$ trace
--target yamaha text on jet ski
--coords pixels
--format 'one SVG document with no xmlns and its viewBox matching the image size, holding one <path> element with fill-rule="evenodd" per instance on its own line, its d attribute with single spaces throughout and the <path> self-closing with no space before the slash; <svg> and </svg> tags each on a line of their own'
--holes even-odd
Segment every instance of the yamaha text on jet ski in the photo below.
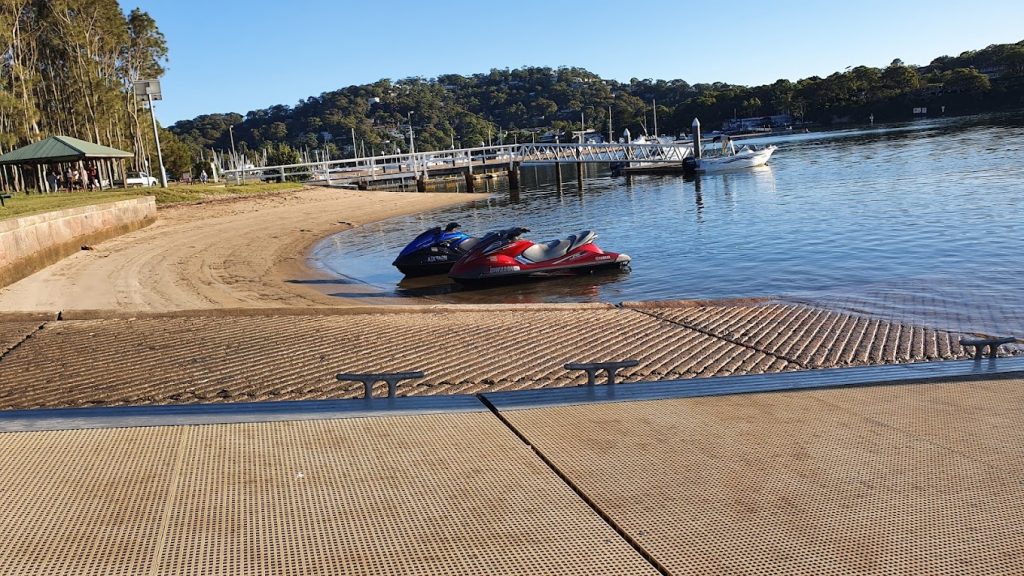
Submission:
<svg viewBox="0 0 1024 576">
<path fill-rule="evenodd" d="M 470 284 L 506 282 L 526 278 L 587 273 L 595 270 L 627 268 L 630 262 L 629 255 L 603 251 L 593 243 L 597 236 L 595 232 L 587 230 L 562 238 L 538 244 L 518 237 L 529 230 L 524 228 L 511 228 L 489 233 L 479 240 L 451 269 L 448 276 L 460 283 Z"/>
<path fill-rule="evenodd" d="M 460 225 L 454 222 L 447 225 L 443 230 L 439 227 L 432 228 L 422 233 L 406 246 L 393 263 L 405 276 L 421 276 L 447 273 L 458 259 L 480 239 L 473 238 L 459 230 Z"/>
</svg>

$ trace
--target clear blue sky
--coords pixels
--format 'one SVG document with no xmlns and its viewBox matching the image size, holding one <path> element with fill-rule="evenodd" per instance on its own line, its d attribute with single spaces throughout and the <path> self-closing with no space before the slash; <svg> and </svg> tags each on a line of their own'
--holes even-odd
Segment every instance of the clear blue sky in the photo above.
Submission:
<svg viewBox="0 0 1024 576">
<path fill-rule="evenodd" d="M 275 2 L 256 0 L 118 0 L 126 12 L 138 6 L 152 15 L 167 39 L 170 62 L 162 84 L 164 100 L 157 105 L 158 118 L 165 124 L 207 113 L 246 112 L 276 104 L 294 105 L 298 100 L 350 85 L 369 83 L 383 78 L 432 77 L 445 73 L 472 74 L 496 68 L 531 66 L 581 66 L 605 78 L 627 81 L 631 78 L 682 79 L 692 83 L 720 81 L 748 85 L 827 74 L 857 65 L 884 67 L 897 57 L 909 64 L 926 64 L 936 57 L 1024 39 L 1024 2 L 1013 0 L 912 2 L 895 0 L 821 1 L 775 0 L 770 2 L 655 0 L 517 0 L 512 2 L 448 0 L 295 0 Z"/>
</svg>

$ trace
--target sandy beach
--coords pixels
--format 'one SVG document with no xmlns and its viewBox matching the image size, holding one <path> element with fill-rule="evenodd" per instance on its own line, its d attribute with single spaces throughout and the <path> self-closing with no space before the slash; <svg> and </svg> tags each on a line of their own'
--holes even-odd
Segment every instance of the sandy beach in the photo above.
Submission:
<svg viewBox="0 0 1024 576">
<path fill-rule="evenodd" d="M 0 290 L 0 310 L 7 312 L 54 312 L 68 310 L 168 311 L 206 309 L 346 306 L 397 302 L 389 298 L 374 299 L 372 288 L 343 281 L 336 283 L 306 265 L 307 253 L 313 244 L 333 232 L 388 218 L 486 198 L 485 194 L 379 192 L 314 188 L 310 187 L 291 191 L 225 199 L 159 209 L 158 222 L 144 229 L 107 241 L 75 254 L 27 278 Z M 329 295 L 341 292 L 353 295 L 349 298 Z M 401 303 L 416 303 L 410 299 L 403 299 Z"/>
</svg>

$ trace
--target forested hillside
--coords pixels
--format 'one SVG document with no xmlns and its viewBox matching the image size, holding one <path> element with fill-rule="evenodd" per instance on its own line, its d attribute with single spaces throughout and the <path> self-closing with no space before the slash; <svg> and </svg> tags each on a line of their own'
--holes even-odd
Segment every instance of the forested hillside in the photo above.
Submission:
<svg viewBox="0 0 1024 576">
<path fill-rule="evenodd" d="M 910 66 L 897 59 L 884 69 L 860 66 L 830 75 L 793 81 L 781 79 L 769 85 L 750 87 L 720 83 L 692 85 L 683 80 L 633 79 L 627 83 L 603 79 L 588 70 L 573 67 L 500 69 L 470 76 L 444 75 L 432 79 L 410 78 L 342 88 L 300 101 L 295 106 L 279 105 L 242 114 L 210 114 L 174 124 L 171 128 L 194 153 L 201 148 L 229 149 L 228 126 L 234 126 L 235 145 L 244 150 L 268 151 L 271 163 L 295 161 L 299 150 L 329 150 L 332 158 L 408 149 L 408 124 L 411 119 L 418 151 L 528 140 L 542 132 L 579 130 L 582 117 L 586 128 L 607 133 L 609 113 L 616 138 L 625 127 L 633 134 L 653 131 L 653 101 L 657 105 L 658 129 L 662 134 L 676 134 L 688 129 L 694 116 L 713 130 L 728 118 L 789 115 L 793 121 L 819 124 L 866 123 L 872 114 L 876 122 L 910 119 L 914 107 L 928 107 L 934 112 L 955 115 L 1024 107 L 1024 41 L 1016 44 L 994 45 L 954 57 L 940 56 L 926 66 Z"/>
<path fill-rule="evenodd" d="M 684 80 L 633 79 L 628 82 L 606 80 L 585 69 L 572 67 L 503 69 L 467 76 L 450 74 L 431 78 L 383 79 L 372 84 L 351 86 L 304 99 L 292 106 L 282 104 L 246 113 L 209 114 L 176 123 L 160 133 L 165 165 L 173 176 L 189 170 L 212 150 L 228 151 L 232 134 L 239 151 L 275 164 L 298 161 L 301 151 L 326 151 L 334 158 L 407 150 L 410 122 L 420 151 L 530 140 L 550 131 L 565 133 L 584 127 L 607 134 L 610 119 L 616 137 L 628 128 L 633 135 L 654 131 L 653 102 L 657 103 L 658 132 L 678 135 L 698 116 L 709 131 L 731 118 L 785 116 L 792 122 L 817 124 L 882 122 L 909 119 L 914 108 L 928 107 L 931 114 L 957 115 L 1024 107 L 1024 41 L 937 58 L 925 66 L 908 65 L 897 59 L 885 68 L 857 66 L 829 75 L 752 87 L 722 83 L 690 84 Z M 162 77 L 168 56 L 165 40 L 153 18 L 138 8 L 125 15 L 115 0 L 0 0 L 0 153 L 56 133 L 133 151 L 137 168 L 155 161 L 147 114 L 132 92 L 134 80 Z"/>
</svg>

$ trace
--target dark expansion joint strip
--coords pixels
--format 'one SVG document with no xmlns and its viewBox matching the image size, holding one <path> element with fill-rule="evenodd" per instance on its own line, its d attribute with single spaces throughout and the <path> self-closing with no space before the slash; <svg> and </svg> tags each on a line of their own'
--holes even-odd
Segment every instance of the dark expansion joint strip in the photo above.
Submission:
<svg viewBox="0 0 1024 576">
<path fill-rule="evenodd" d="M 656 569 L 663 576 L 670 574 L 668 570 L 662 565 L 622 528 L 592 500 L 566 475 L 549 459 L 528 440 L 526 436 L 501 414 L 499 410 L 482 394 L 475 395 L 491 412 L 496 418 L 537 455 L 546 466 L 555 474 L 589 507 L 600 517 L 630 546 Z"/>
<path fill-rule="evenodd" d="M 659 321 L 686 328 L 713 338 L 721 340 L 749 349 L 765 354 L 771 357 L 785 361 L 796 365 L 803 369 L 810 369 L 804 363 L 797 360 L 735 339 L 729 338 L 695 326 L 682 322 L 666 319 L 640 309 L 632 309 L 632 311 L 646 315 Z"/>
<path fill-rule="evenodd" d="M 22 338 L 7 350 L 0 352 L 0 361 L 2 361 L 7 355 L 15 350 L 37 333 L 44 328 L 47 322 L 43 321 L 36 328 Z"/>
</svg>

